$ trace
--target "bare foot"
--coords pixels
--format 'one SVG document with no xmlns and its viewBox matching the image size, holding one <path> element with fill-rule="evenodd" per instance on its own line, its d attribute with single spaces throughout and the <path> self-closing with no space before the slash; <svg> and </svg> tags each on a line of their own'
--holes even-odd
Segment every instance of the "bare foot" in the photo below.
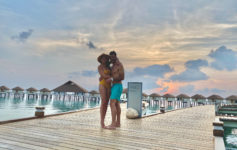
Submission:
<svg viewBox="0 0 237 150">
<path fill-rule="evenodd" d="M 116 126 L 112 125 L 108 125 L 110 126 L 106 126 L 105 129 L 114 130 L 116 129 Z"/>
<path fill-rule="evenodd" d="M 117 124 L 114 126 L 119 127 L 122 125 L 120 123 L 115 123 Z"/>
<path fill-rule="evenodd" d="M 101 128 L 105 129 L 107 127 L 103 124 L 101 124 Z"/>
</svg>

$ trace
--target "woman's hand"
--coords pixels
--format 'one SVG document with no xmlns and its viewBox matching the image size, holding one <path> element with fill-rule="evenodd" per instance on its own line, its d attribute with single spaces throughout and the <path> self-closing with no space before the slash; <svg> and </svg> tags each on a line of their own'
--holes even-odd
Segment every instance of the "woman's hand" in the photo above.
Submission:
<svg viewBox="0 0 237 150">
<path fill-rule="evenodd" d="M 110 79 L 109 77 L 107 80 L 106 78 L 106 82 L 110 84 L 112 81 L 111 77 Z"/>
</svg>

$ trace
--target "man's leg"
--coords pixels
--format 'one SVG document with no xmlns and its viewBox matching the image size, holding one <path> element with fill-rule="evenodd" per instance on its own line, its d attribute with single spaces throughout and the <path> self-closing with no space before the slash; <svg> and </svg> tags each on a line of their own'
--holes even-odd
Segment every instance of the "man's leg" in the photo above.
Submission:
<svg viewBox="0 0 237 150">
<path fill-rule="evenodd" d="M 117 114 L 116 127 L 120 127 L 120 120 L 121 112 L 120 103 L 118 100 L 116 103 L 116 108 L 117 112 L 116 116 Z"/>
<path fill-rule="evenodd" d="M 116 127 L 116 120 L 117 110 L 116 106 L 117 100 L 113 99 L 111 100 L 110 101 L 111 112 L 112 118 L 112 122 L 110 126 L 107 127 L 110 129 L 115 129 Z"/>
</svg>

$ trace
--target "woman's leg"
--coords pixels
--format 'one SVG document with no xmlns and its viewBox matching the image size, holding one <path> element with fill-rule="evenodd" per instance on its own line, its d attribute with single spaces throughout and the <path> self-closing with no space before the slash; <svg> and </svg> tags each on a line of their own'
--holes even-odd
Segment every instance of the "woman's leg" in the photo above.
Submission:
<svg viewBox="0 0 237 150">
<path fill-rule="evenodd" d="M 104 121 L 107 109 L 108 104 L 107 97 L 107 93 L 106 89 L 103 85 L 99 85 L 99 89 L 101 98 L 100 115 L 101 119 L 100 121 L 102 129 L 103 128 L 105 127 Z"/>
</svg>

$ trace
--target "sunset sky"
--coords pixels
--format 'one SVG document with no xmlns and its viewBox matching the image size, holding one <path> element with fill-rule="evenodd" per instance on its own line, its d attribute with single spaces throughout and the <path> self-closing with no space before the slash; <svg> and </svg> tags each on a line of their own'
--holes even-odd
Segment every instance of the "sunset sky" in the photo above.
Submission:
<svg viewBox="0 0 237 150">
<path fill-rule="evenodd" d="M 99 76 L 97 70 L 98 63 L 96 58 L 102 53 L 108 53 L 112 50 L 116 51 L 120 60 L 123 64 L 126 72 L 126 79 L 123 83 L 126 88 L 129 81 L 143 82 L 143 90 L 148 94 L 155 92 L 160 94 L 169 93 L 176 95 L 181 93 L 185 93 L 191 96 L 195 94 L 202 94 L 206 96 L 213 94 L 218 94 L 225 97 L 233 94 L 237 95 L 237 0 L 200 0 L 194 1 L 186 0 L 97 0 L 5 0 L 0 0 L 0 86 L 5 85 L 12 88 L 18 85 L 24 88 L 34 87 L 38 89 L 45 88 L 52 89 L 71 79 L 88 90 L 98 90 L 98 80 Z"/>
</svg>

